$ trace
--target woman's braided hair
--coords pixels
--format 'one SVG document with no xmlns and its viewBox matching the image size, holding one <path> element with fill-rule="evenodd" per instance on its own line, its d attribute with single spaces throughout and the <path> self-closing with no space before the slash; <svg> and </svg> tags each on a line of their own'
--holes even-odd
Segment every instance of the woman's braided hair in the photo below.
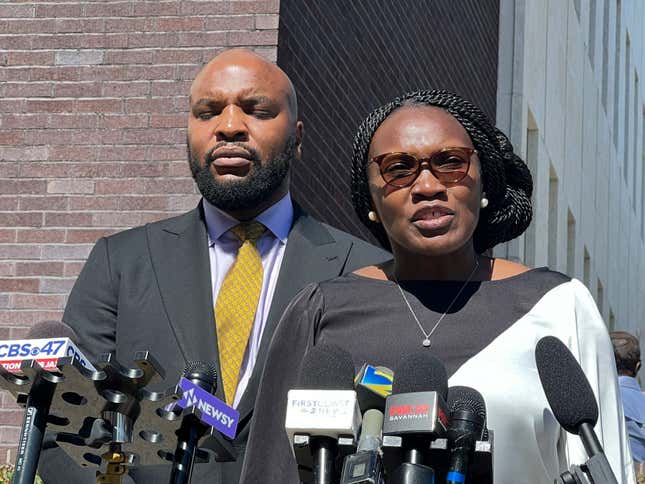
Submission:
<svg viewBox="0 0 645 484">
<path fill-rule="evenodd" d="M 353 142 L 351 190 L 354 208 L 359 218 L 386 248 L 391 248 L 386 233 L 381 224 L 370 221 L 367 216 L 372 207 L 367 178 L 368 153 L 372 138 L 378 127 L 394 111 L 404 106 L 435 106 L 443 109 L 456 118 L 468 133 L 479 156 L 484 190 L 489 201 L 488 207 L 480 212 L 479 221 L 474 233 L 474 248 L 479 253 L 518 236 L 526 230 L 532 218 L 531 196 L 533 187 L 531 174 L 525 163 L 513 152 L 513 148 L 506 135 L 492 125 L 484 113 L 477 107 L 457 95 L 444 90 L 421 90 L 405 94 L 371 112 L 359 127 Z"/>
</svg>

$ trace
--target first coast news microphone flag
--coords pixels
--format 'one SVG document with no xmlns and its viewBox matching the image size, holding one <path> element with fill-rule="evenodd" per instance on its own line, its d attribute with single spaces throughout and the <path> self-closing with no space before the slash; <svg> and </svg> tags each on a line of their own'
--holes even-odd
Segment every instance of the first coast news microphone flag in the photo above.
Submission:
<svg viewBox="0 0 645 484">
<path fill-rule="evenodd" d="M 34 479 L 46 426 L 58 433 L 57 442 L 79 465 L 96 467 L 98 475 L 120 477 L 132 466 L 171 463 L 170 483 L 188 483 L 194 461 L 231 461 L 237 457 L 230 442 L 235 436 L 239 413 L 214 396 L 217 384 L 216 371 L 205 362 L 189 362 L 177 384 L 160 392 L 147 388 L 163 379 L 163 370 L 150 354 L 143 351 L 134 356 L 135 368 L 124 368 L 109 354 L 91 363 L 74 343 L 75 333 L 63 323 L 51 321 L 35 326 L 26 340 L 0 341 L 0 386 L 13 394 L 26 411 L 17 454 L 14 484 L 32 484 Z M 313 348 L 306 357 L 297 388 L 289 391 L 285 429 L 291 441 L 301 480 L 306 483 L 378 484 L 382 483 L 405 484 L 444 482 L 448 484 L 492 483 L 493 430 L 485 428 L 485 403 L 478 391 L 467 387 L 448 388 L 446 371 L 440 361 L 425 352 L 406 356 L 394 373 L 388 369 L 365 364 L 355 377 L 352 357 L 339 347 L 321 345 Z M 554 415 L 566 431 L 579 435 L 590 458 L 583 466 L 574 466 L 555 480 L 556 484 L 617 483 L 593 429 L 598 417 L 597 405 L 587 379 L 567 347 L 554 337 L 544 337 L 536 346 L 536 361 L 540 378 Z M 560 388 L 574 384 L 576 400 L 563 398 Z M 176 449 L 166 447 L 176 441 Z"/>
</svg>

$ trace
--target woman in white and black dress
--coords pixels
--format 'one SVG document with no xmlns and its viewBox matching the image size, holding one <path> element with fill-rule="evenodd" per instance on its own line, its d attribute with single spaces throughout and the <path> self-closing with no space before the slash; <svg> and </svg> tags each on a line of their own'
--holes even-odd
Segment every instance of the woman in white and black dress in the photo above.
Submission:
<svg viewBox="0 0 645 484">
<path fill-rule="evenodd" d="M 549 409 L 535 368 L 534 351 L 536 342 L 545 335 L 554 335 L 565 343 L 580 362 L 598 399 L 600 416 L 596 430 L 619 482 L 634 482 L 617 384 L 613 353 L 605 326 L 590 294 L 580 282 L 546 268 L 530 269 L 520 264 L 483 255 L 487 249 L 520 235 L 530 223 L 532 182 L 529 171 L 504 134 L 492 126 L 480 109 L 446 91 L 418 91 L 403 96 L 373 111 L 360 126 L 353 143 L 352 194 L 357 215 L 395 256 L 391 263 L 363 268 L 357 272 L 305 288 L 290 304 L 273 339 L 254 413 L 254 421 L 244 464 L 243 483 L 298 483 L 296 466 L 284 430 L 286 391 L 295 386 L 304 355 L 313 346 L 324 342 L 339 345 L 351 353 L 358 369 L 364 362 L 395 368 L 405 354 L 425 348 L 444 362 L 450 376 L 449 385 L 467 385 L 480 391 L 487 404 L 487 426 L 495 432 L 494 474 L 496 484 L 549 484 L 570 465 L 587 460 L 580 439 L 563 431 Z"/>
</svg>

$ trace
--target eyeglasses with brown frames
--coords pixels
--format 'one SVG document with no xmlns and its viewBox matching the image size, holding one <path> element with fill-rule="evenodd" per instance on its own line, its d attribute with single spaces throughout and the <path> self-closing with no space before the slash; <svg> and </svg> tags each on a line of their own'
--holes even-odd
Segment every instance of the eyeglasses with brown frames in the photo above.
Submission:
<svg viewBox="0 0 645 484">
<path fill-rule="evenodd" d="M 455 184 L 464 179 L 468 172 L 472 155 L 477 153 L 476 149 L 464 147 L 446 147 L 425 158 L 418 158 L 410 153 L 400 152 L 385 153 L 370 159 L 379 166 L 380 173 L 385 183 L 396 188 L 402 188 L 412 185 L 421 172 L 423 164 L 426 163 L 432 174 L 442 183 Z"/>
</svg>

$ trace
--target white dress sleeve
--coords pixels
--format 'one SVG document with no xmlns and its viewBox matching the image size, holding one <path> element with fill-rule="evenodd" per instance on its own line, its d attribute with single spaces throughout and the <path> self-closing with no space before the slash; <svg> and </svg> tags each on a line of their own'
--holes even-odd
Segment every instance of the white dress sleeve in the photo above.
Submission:
<svg viewBox="0 0 645 484">
<path fill-rule="evenodd" d="M 631 484 L 636 482 L 623 412 L 612 345 L 606 327 L 591 295 L 583 284 L 574 279 L 570 282 L 575 296 L 575 332 L 571 336 L 569 341 L 565 341 L 583 369 L 595 394 L 599 410 L 599 417 L 595 430 L 618 482 Z M 588 460 L 580 438 L 562 431 L 563 445 L 567 462 L 579 464 Z"/>
<path fill-rule="evenodd" d="M 557 422 L 547 402 L 536 367 L 534 353 L 537 342 L 544 336 L 552 335 L 564 342 L 578 360 L 594 391 L 599 407 L 599 416 L 596 432 L 619 484 L 635 484 L 612 348 L 605 325 L 586 287 L 575 279 L 556 286 L 548 291 L 520 318 L 499 335 L 485 348 L 462 365 L 449 380 L 449 386 L 464 385 L 472 387 L 482 392 L 487 408 L 487 424 L 494 434 L 494 452 L 493 459 L 495 484 L 549 484 L 571 465 L 584 463 L 588 458 L 579 437 L 565 432 Z M 514 300 L 510 298 L 502 304 L 523 304 L 521 298 Z"/>
</svg>

